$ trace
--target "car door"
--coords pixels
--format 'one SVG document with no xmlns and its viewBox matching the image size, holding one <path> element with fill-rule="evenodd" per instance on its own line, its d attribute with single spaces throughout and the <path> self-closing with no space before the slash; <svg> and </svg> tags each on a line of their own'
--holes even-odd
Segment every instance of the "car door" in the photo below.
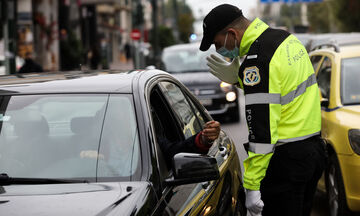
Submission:
<svg viewBox="0 0 360 216">
<path fill-rule="evenodd" d="M 232 183 L 232 174 L 221 170 L 225 170 L 228 166 L 224 166 L 230 151 L 225 148 L 229 146 L 230 141 L 224 132 L 222 132 L 219 139 L 214 144 L 208 154 L 212 156 L 216 157 L 221 173 L 225 173 L 221 177 L 219 181 L 204 182 L 199 184 L 191 184 L 173 187 L 163 185 L 163 191 L 161 200 L 166 201 L 167 209 L 162 215 L 196 215 L 200 214 L 207 215 L 228 215 L 232 210 L 231 206 L 234 188 L 231 187 Z M 201 107 L 194 97 L 189 97 L 188 92 L 178 83 L 165 80 L 158 83 L 152 91 L 152 98 L 154 106 L 162 107 L 161 109 L 154 107 L 152 109 L 152 118 L 155 123 L 157 118 L 161 122 L 161 118 L 164 119 L 162 123 L 164 126 L 159 129 L 165 131 L 172 127 L 168 140 L 177 139 L 186 139 L 196 134 L 201 131 L 205 122 L 212 119 Z M 164 152 L 157 150 L 160 168 L 163 179 L 172 175 L 169 166 L 161 166 L 164 162 Z M 178 133 L 173 133 L 175 129 Z M 211 206 L 206 204 L 211 202 Z M 166 118 L 163 116 L 169 116 Z M 169 124 L 171 121 L 173 124 Z"/>
</svg>

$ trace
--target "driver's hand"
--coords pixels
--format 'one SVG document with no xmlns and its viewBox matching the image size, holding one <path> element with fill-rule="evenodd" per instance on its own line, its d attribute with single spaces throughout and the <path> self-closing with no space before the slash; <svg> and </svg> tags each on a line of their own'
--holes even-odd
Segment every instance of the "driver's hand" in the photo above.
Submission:
<svg viewBox="0 0 360 216">
<path fill-rule="evenodd" d="M 213 121 L 206 122 L 206 123 L 202 132 L 202 138 L 204 142 L 204 143 L 211 144 L 218 138 L 221 129 L 220 127 L 220 123 L 217 121 L 211 120 Z"/>
</svg>

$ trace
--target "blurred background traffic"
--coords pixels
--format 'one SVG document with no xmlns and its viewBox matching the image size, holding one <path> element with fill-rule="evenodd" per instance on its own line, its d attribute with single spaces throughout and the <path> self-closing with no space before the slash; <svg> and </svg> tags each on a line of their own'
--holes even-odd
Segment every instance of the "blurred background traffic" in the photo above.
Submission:
<svg viewBox="0 0 360 216">
<path fill-rule="evenodd" d="M 259 17 L 273 27 L 285 29 L 296 34 L 309 50 L 316 39 L 329 40 L 335 37 L 327 33 L 350 36 L 354 38 L 360 38 L 360 34 L 349 32 L 360 32 L 360 2 L 356 0 L 250 0 L 246 1 L 234 0 L 223 1 L 219 0 L 1 0 L 0 56 L 0 74 L 15 74 L 19 72 L 40 71 L 60 71 L 98 69 L 129 69 L 144 68 L 151 65 L 161 69 L 161 55 L 164 48 L 172 45 L 199 41 L 202 36 L 202 21 L 205 15 L 214 7 L 223 3 L 229 3 L 242 8 L 246 17 L 250 19 Z M 19 70 L 26 62 L 28 66 L 21 71 Z"/>
</svg>

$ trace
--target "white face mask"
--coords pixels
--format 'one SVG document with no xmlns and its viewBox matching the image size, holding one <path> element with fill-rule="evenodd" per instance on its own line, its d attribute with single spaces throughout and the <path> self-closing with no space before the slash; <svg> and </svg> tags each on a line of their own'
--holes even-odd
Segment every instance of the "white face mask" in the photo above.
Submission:
<svg viewBox="0 0 360 216">
<path fill-rule="evenodd" d="M 229 50 L 224 46 L 226 46 L 227 36 L 228 38 L 228 33 L 227 33 L 225 38 L 224 45 L 220 48 L 217 50 L 217 54 L 218 53 L 223 56 L 230 58 L 234 58 L 238 56 L 239 56 L 239 47 L 236 46 L 236 42 L 237 42 L 235 38 L 235 43 L 234 48 L 233 50 Z"/>
</svg>

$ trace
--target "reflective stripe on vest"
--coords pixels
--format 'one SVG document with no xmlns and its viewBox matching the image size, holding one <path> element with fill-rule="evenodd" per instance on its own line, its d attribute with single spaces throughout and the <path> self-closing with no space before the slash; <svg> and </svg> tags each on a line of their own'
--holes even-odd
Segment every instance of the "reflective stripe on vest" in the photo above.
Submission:
<svg viewBox="0 0 360 216">
<path fill-rule="evenodd" d="M 267 154 L 273 152 L 276 146 L 275 144 L 265 143 L 257 143 L 249 142 L 249 151 L 250 151 L 257 154 Z"/>
<path fill-rule="evenodd" d="M 246 105 L 261 104 L 278 104 L 285 105 L 291 102 L 297 97 L 305 93 L 307 88 L 317 83 L 315 74 L 312 74 L 294 90 L 283 96 L 280 95 L 282 94 L 268 93 L 257 93 L 249 94 L 245 95 L 245 99 Z"/>
<path fill-rule="evenodd" d="M 316 135 L 320 135 L 320 132 L 315 132 L 317 133 L 310 134 L 305 136 L 292 138 L 286 139 L 279 139 L 276 145 L 278 146 L 291 142 L 300 141 L 311 137 Z"/>
<path fill-rule="evenodd" d="M 300 137 L 285 139 L 280 139 L 279 138 L 278 143 L 274 144 L 266 143 L 259 143 L 249 142 L 249 151 L 250 151 L 257 154 L 266 154 L 274 152 L 275 148 L 279 146 L 283 145 L 287 143 L 304 140 L 313 136 L 320 135 L 320 132 L 317 132 L 312 134 Z"/>
</svg>

